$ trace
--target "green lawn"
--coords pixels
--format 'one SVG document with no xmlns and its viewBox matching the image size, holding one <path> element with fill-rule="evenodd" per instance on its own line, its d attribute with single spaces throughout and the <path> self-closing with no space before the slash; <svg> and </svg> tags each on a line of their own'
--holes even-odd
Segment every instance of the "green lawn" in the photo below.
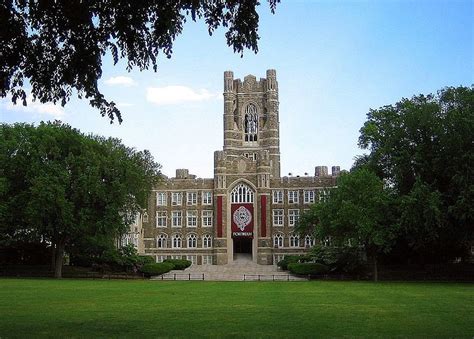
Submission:
<svg viewBox="0 0 474 339">
<path fill-rule="evenodd" d="M 368 337 L 461 337 L 472 338 L 474 334 L 474 285 L 449 283 L 399 283 L 339 282 L 200 282 L 56 280 L 44 279 L 0 279 L 0 337 L 100 337 L 284 337 L 288 338 L 357 336 Z"/>
</svg>

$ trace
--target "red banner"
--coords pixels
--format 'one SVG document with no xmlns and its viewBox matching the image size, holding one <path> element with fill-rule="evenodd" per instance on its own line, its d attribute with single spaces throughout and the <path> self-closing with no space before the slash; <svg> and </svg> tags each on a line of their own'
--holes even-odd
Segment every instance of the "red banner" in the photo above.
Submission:
<svg viewBox="0 0 474 339">
<path fill-rule="evenodd" d="M 253 228 L 254 224 L 253 211 L 253 203 L 243 203 L 241 204 L 231 204 L 231 221 L 232 237 L 253 237 Z"/>
</svg>

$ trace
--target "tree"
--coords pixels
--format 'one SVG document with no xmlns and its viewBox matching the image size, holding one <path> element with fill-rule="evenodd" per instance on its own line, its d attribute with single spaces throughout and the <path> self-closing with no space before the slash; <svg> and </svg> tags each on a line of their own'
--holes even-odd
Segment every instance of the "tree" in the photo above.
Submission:
<svg viewBox="0 0 474 339">
<path fill-rule="evenodd" d="M 159 174 L 159 165 L 154 162 L 149 152 L 138 152 L 121 144 L 119 140 L 85 135 L 67 125 L 56 123 L 42 123 L 36 128 L 30 125 L 18 124 L 12 126 L 3 124 L 0 129 L 0 166 L 3 170 L 2 176 L 6 183 L 6 188 L 1 193 L 0 206 L 0 225 L 3 234 L 8 234 L 12 239 L 27 235 L 50 243 L 52 251 L 52 264 L 56 277 L 61 277 L 64 253 L 86 239 L 95 237 L 111 243 L 124 232 L 132 222 L 135 215 L 146 206 L 147 197 Z"/>
<path fill-rule="evenodd" d="M 385 187 L 383 181 L 364 167 L 350 173 L 342 174 L 338 181 L 337 188 L 332 189 L 329 200 L 311 206 L 310 211 L 303 214 L 299 221 L 297 229 L 300 233 L 313 232 L 316 239 L 324 240 L 330 238 L 333 246 L 351 246 L 363 249 L 372 262 L 374 282 L 378 280 L 378 272 L 377 259 L 379 254 L 390 250 L 396 237 L 398 225 L 394 216 L 394 202 L 389 189 Z"/>
<path fill-rule="evenodd" d="M 424 261 L 438 260 L 449 260 L 459 256 L 467 255 L 468 244 L 474 237 L 474 189 L 473 173 L 474 165 L 473 139 L 474 133 L 474 87 L 461 87 L 454 88 L 450 87 L 441 90 L 435 95 L 421 95 L 408 99 L 403 99 L 394 105 L 388 105 L 369 112 L 367 120 L 360 132 L 359 145 L 370 152 L 365 161 L 372 168 L 377 169 L 377 173 L 394 188 L 399 197 L 401 205 L 401 220 L 405 236 L 404 242 Z"/>
<path fill-rule="evenodd" d="M 100 1 L 80 0 L 35 1 L 17 0 L 4 0 L 0 5 L 0 97 L 11 95 L 12 102 L 22 101 L 26 105 L 25 81 L 29 81 L 33 98 L 43 102 L 59 102 L 64 106 L 70 98 L 74 89 L 80 98 L 85 97 L 103 116 L 107 115 L 112 123 L 115 117 L 121 123 L 122 117 L 114 102 L 106 100 L 98 88 L 98 82 L 102 74 L 102 58 L 110 51 L 115 64 L 122 58 L 127 58 L 127 70 L 137 67 L 141 70 L 152 68 L 157 71 L 157 57 L 161 53 L 171 58 L 174 39 L 182 32 L 183 26 L 189 16 L 193 21 L 204 19 L 210 35 L 220 26 L 226 27 L 227 44 L 240 54 L 246 47 L 257 53 L 258 29 L 259 17 L 255 9 L 260 3 L 256 0 L 231 1 L 161 0 L 145 0 L 141 1 L 107 0 Z M 272 14 L 279 0 L 269 0 Z"/>
</svg>

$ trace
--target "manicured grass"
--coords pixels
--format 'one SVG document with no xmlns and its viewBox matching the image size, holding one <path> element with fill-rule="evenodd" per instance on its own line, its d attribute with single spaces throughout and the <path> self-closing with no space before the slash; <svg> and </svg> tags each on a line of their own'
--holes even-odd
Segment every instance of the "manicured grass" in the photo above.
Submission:
<svg viewBox="0 0 474 339">
<path fill-rule="evenodd" d="M 357 336 L 368 337 L 474 337 L 474 286 L 470 284 L 440 283 L 393 283 L 343 282 L 180 282 L 71 280 L 29 279 L 0 279 L 0 337 L 177 337 L 284 337 L 288 338 Z"/>
</svg>

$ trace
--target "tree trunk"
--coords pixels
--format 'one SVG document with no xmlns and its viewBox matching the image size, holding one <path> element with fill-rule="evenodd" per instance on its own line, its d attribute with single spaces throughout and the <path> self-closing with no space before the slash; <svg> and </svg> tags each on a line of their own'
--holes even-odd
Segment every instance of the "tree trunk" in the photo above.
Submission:
<svg viewBox="0 0 474 339">
<path fill-rule="evenodd" d="M 60 240 L 56 245 L 55 256 L 54 261 L 55 259 L 54 276 L 56 278 L 62 278 L 62 273 L 63 261 L 65 244 L 63 240 Z"/>
<path fill-rule="evenodd" d="M 372 256 L 373 272 L 373 278 L 374 282 L 377 282 L 378 280 L 378 273 L 377 258 L 377 254 L 375 253 L 374 252 Z"/>
<path fill-rule="evenodd" d="M 56 263 L 56 246 L 53 242 L 51 245 L 51 266 L 50 270 L 53 272 L 55 271 Z"/>
</svg>

